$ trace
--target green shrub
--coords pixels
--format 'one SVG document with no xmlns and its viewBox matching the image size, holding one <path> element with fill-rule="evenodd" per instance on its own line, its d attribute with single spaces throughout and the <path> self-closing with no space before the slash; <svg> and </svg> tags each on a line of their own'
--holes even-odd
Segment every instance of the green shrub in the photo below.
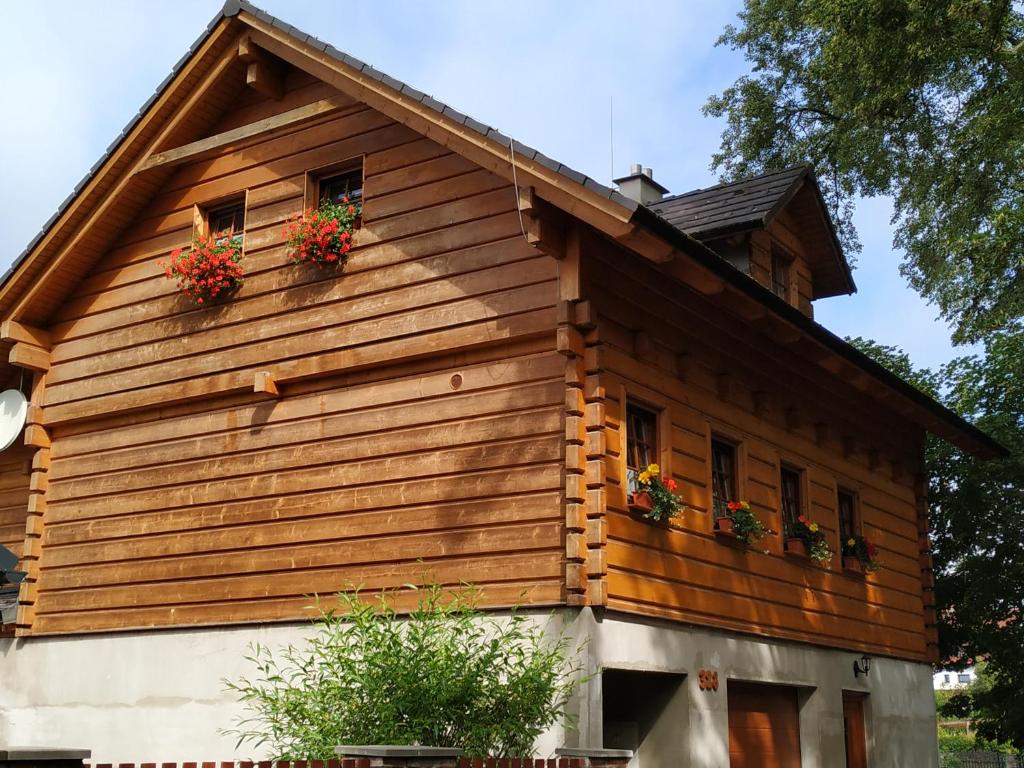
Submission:
<svg viewBox="0 0 1024 768">
<path fill-rule="evenodd" d="M 962 731 L 956 731 L 940 728 L 938 738 L 940 752 L 961 752 L 976 750 L 976 741 L 974 736 Z"/>
<path fill-rule="evenodd" d="M 564 634 L 551 638 L 533 620 L 514 611 L 510 617 L 489 616 L 475 609 L 475 593 L 467 589 L 447 594 L 437 585 L 418 588 L 416 609 L 403 619 L 392 607 L 396 594 L 388 593 L 373 603 L 364 602 L 357 593 L 338 595 L 343 613 L 321 610 L 308 645 L 283 647 L 276 652 L 256 643 L 247 658 L 256 668 L 255 678 L 224 683 L 241 698 L 248 712 L 228 734 L 238 736 L 238 742 L 268 748 L 276 760 L 331 759 L 338 744 L 411 744 L 461 748 L 466 756 L 531 756 L 534 741 L 548 727 L 565 718 L 565 705 L 580 681 L 579 649 L 571 650 Z"/>
</svg>

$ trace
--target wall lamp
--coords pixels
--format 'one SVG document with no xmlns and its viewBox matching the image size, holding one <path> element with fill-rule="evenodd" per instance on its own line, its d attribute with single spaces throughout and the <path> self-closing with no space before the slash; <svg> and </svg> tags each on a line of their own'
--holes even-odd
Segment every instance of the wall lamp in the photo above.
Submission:
<svg viewBox="0 0 1024 768">
<path fill-rule="evenodd" d="M 859 660 L 853 660 L 853 669 L 855 676 L 855 678 L 861 676 L 859 675 L 867 676 L 870 670 L 872 658 L 867 655 L 863 655 Z"/>
</svg>

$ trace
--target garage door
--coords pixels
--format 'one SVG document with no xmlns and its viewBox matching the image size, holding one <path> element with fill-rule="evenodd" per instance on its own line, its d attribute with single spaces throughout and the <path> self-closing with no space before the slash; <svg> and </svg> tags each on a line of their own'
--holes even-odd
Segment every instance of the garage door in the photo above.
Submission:
<svg viewBox="0 0 1024 768">
<path fill-rule="evenodd" d="M 800 768 L 799 719 L 796 689 L 791 687 L 733 682 L 729 681 L 727 690 L 728 706 L 730 767 L 735 768 Z"/>
</svg>

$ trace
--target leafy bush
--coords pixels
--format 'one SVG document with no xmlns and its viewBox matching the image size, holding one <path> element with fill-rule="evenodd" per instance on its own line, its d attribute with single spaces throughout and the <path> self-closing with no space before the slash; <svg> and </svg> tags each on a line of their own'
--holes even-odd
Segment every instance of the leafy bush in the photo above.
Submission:
<svg viewBox="0 0 1024 768">
<path fill-rule="evenodd" d="M 940 728 L 938 733 L 939 747 L 940 752 L 962 752 L 977 750 L 976 741 L 974 736 L 963 731 L 958 731 Z"/>
<path fill-rule="evenodd" d="M 255 678 L 225 682 L 229 690 L 236 692 L 249 712 L 227 733 L 238 737 L 238 742 L 268 747 L 276 759 L 332 759 L 338 744 L 402 744 L 461 748 L 467 756 L 530 756 L 535 739 L 548 727 L 565 718 L 565 705 L 580 681 L 579 649 L 571 650 L 564 633 L 552 638 L 530 618 L 513 611 L 511 617 L 488 616 L 475 608 L 475 593 L 467 589 L 447 594 L 438 585 L 418 588 L 416 609 L 404 619 L 392 607 L 396 595 L 389 592 L 373 603 L 364 602 L 357 593 L 338 595 L 343 613 L 322 610 L 307 645 L 282 647 L 276 654 L 263 645 L 253 645 L 248 659 L 256 668 Z"/>
</svg>

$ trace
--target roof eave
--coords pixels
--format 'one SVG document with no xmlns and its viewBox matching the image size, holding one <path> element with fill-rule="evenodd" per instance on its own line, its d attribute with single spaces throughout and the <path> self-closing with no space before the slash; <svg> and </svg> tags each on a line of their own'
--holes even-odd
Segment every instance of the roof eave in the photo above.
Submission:
<svg viewBox="0 0 1024 768">
<path fill-rule="evenodd" d="M 640 205 L 635 211 L 632 219 L 634 223 L 682 250 L 716 275 L 787 320 L 813 339 L 935 417 L 948 427 L 951 433 L 962 438 L 959 442 L 947 437 L 982 458 L 995 458 L 1009 455 L 1007 449 L 980 429 L 891 372 L 857 349 L 819 324 L 731 265 L 698 240 L 684 233 L 647 208 Z"/>
</svg>

